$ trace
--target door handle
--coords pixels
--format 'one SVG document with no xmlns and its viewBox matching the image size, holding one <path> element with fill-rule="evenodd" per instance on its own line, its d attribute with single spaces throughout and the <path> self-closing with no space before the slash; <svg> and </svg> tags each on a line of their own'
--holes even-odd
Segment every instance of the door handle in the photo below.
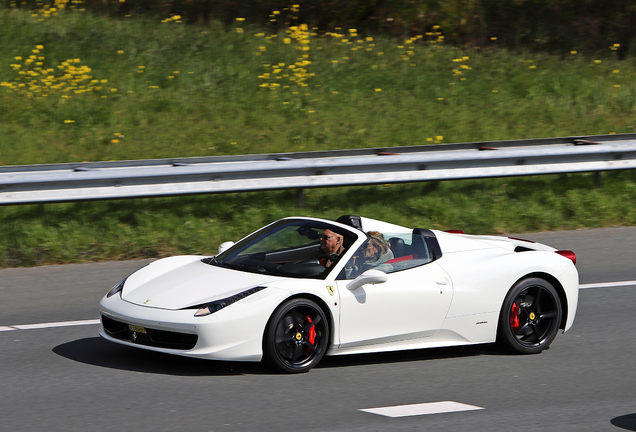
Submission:
<svg viewBox="0 0 636 432">
<path fill-rule="evenodd" d="M 436 284 L 437 283 L 439 285 L 447 285 L 447 279 L 440 279 L 442 280 L 437 280 Z"/>
</svg>

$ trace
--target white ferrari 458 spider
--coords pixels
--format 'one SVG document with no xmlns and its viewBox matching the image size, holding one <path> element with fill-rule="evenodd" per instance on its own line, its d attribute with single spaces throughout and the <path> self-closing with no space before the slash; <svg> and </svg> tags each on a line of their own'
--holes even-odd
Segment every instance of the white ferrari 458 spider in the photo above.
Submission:
<svg viewBox="0 0 636 432">
<path fill-rule="evenodd" d="M 579 287 L 575 253 L 520 239 L 466 234 L 424 229 L 412 229 L 358 216 L 344 216 L 335 221 L 301 217 L 286 218 L 270 224 L 235 243 L 222 243 L 217 256 L 178 256 L 157 260 L 133 273 L 110 290 L 100 303 L 101 324 L 100 335 L 107 340 L 133 347 L 198 358 L 239 361 L 264 361 L 283 372 L 304 372 L 315 366 L 324 356 L 488 343 L 497 341 L 513 351 L 528 354 L 541 352 L 551 344 L 560 329 L 566 331 L 572 326 L 577 308 Z"/>
</svg>

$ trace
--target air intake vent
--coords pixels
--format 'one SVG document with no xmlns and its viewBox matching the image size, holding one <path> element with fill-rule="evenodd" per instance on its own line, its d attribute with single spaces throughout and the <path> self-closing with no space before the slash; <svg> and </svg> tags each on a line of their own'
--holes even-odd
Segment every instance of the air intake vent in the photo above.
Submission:
<svg viewBox="0 0 636 432">
<path fill-rule="evenodd" d="M 521 252 L 534 251 L 534 249 L 529 248 L 521 246 L 516 246 L 514 250 L 516 252 Z"/>
</svg>

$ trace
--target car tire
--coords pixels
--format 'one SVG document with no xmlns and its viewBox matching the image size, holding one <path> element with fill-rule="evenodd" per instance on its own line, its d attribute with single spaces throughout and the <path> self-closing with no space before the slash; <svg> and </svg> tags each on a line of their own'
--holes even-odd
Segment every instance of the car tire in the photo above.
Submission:
<svg viewBox="0 0 636 432">
<path fill-rule="evenodd" d="M 540 278 L 528 278 L 520 281 L 512 287 L 505 299 L 500 313 L 498 331 L 498 342 L 506 348 L 514 352 L 525 354 L 535 354 L 547 349 L 557 335 L 561 321 L 562 311 L 559 295 L 550 283 Z"/>
<path fill-rule="evenodd" d="M 264 361 L 277 370 L 288 373 L 299 373 L 308 371 L 321 360 L 328 348 L 330 329 L 329 322 L 322 308 L 310 299 L 296 298 L 288 301 L 279 306 L 273 314 L 270 319 L 265 332 L 263 344 Z"/>
</svg>

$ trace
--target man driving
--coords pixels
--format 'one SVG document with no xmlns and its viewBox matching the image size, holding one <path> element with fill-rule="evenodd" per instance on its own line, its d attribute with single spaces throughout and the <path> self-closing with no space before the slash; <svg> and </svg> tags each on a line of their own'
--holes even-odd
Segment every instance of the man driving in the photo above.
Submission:
<svg viewBox="0 0 636 432">
<path fill-rule="evenodd" d="M 343 236 L 328 229 L 324 229 L 320 238 L 320 255 L 318 258 L 319 263 L 325 267 L 328 268 L 334 263 L 337 258 L 344 250 L 343 241 Z"/>
</svg>

